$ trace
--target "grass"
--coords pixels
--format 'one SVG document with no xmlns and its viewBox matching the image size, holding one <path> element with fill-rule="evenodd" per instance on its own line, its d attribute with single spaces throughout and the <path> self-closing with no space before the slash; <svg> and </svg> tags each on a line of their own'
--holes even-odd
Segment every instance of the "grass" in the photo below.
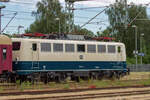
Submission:
<svg viewBox="0 0 150 100">
<path fill-rule="evenodd" d="M 20 84 L 20 80 L 17 80 L 16 83 L 17 86 L 21 85 Z"/>
<path fill-rule="evenodd" d="M 24 91 L 24 90 L 26 87 L 26 83 L 24 81 L 20 86 L 20 91 Z"/>
<path fill-rule="evenodd" d="M 148 85 L 150 85 L 150 79 L 146 80 L 143 80 L 139 81 L 139 84 Z"/>
<path fill-rule="evenodd" d="M 146 80 L 129 81 L 117 80 L 111 81 L 113 80 L 108 80 L 96 81 L 98 80 L 91 82 L 93 83 L 90 83 L 88 84 L 92 86 L 93 85 L 97 87 L 97 88 L 106 87 L 110 87 L 123 86 L 127 86 L 140 85 L 150 85 L 150 79 Z"/>
<path fill-rule="evenodd" d="M 101 80 L 102 81 L 96 80 L 91 82 L 93 83 L 90 85 L 95 85 L 97 87 L 106 87 L 110 84 L 109 81 Z"/>
<path fill-rule="evenodd" d="M 17 80 L 16 85 L 17 83 L 17 87 L 16 89 L 21 91 L 32 89 L 71 89 L 88 88 L 99 88 L 108 87 L 125 86 L 131 86 L 135 85 L 133 86 L 140 85 L 150 85 L 150 72 L 141 72 L 139 73 L 131 73 L 131 75 L 125 77 L 120 80 L 112 79 L 114 80 L 105 80 L 107 79 L 101 80 L 94 80 L 90 79 L 85 81 L 85 80 L 80 79 L 79 78 L 80 82 L 76 82 L 68 81 L 65 83 L 59 83 L 51 82 L 46 85 L 43 83 L 34 84 L 34 86 L 32 83 L 28 82 L 23 82 L 20 86 L 20 81 Z M 4 87 L 0 87 L 0 92 L 5 90 Z M 139 80 L 136 80 L 137 79 Z"/>
<path fill-rule="evenodd" d="M 150 79 L 146 79 L 148 80 L 138 80 L 134 81 L 130 80 L 100 80 L 102 81 L 98 80 L 90 80 L 86 81 L 82 80 L 82 81 L 78 83 L 76 82 L 60 83 L 58 83 L 52 82 L 46 85 L 42 83 L 34 85 L 31 85 L 33 84 L 27 82 L 23 82 L 20 86 L 17 87 L 17 90 L 21 91 L 33 89 L 74 89 L 89 88 L 99 88 L 110 87 L 125 86 L 131 86 L 135 85 L 133 86 L 140 85 L 150 85 Z M 4 88 L 2 87 L 0 87 L 0 92 L 3 92 L 4 90 Z"/>
<path fill-rule="evenodd" d="M 0 92 L 3 92 L 3 87 L 0 87 Z"/>
<path fill-rule="evenodd" d="M 53 82 L 51 82 L 48 84 L 50 88 L 58 88 L 57 83 Z"/>
<path fill-rule="evenodd" d="M 34 86 L 37 86 L 37 89 L 43 89 L 42 85 L 40 84 Z"/>
<path fill-rule="evenodd" d="M 70 87 L 70 85 L 68 84 L 64 84 L 64 89 L 69 89 Z"/>
<path fill-rule="evenodd" d="M 28 81 L 24 82 L 23 81 L 21 85 L 20 82 L 20 80 L 17 80 L 16 83 L 17 87 L 21 90 L 19 91 L 24 91 L 26 89 L 31 89 L 33 85 L 32 84 L 32 83 Z"/>
</svg>

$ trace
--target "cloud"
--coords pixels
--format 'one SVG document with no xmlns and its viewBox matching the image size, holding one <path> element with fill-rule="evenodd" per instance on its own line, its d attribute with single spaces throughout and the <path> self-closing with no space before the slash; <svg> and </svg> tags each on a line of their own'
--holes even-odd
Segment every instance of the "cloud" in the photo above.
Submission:
<svg viewBox="0 0 150 100">
<path fill-rule="evenodd" d="M 115 3 L 116 0 L 90 0 L 88 1 L 81 1 L 75 2 L 75 5 L 80 5 L 86 7 L 87 6 L 91 7 L 102 6 L 107 6 L 111 4 Z M 42 0 L 11 0 L 9 1 L 16 3 L 14 2 L 19 3 L 21 3 L 19 4 L 26 8 L 31 8 L 29 9 L 35 10 L 36 8 L 36 3 Z M 134 2 L 136 4 L 145 4 L 150 3 L 150 0 L 127 0 L 128 2 L 129 3 Z M 65 7 L 65 0 L 59 0 L 63 7 L 64 5 Z M 23 3 L 25 4 L 20 4 Z M 27 5 L 29 6 L 26 6 Z"/>
<path fill-rule="evenodd" d="M 92 1 L 86 1 L 78 2 L 75 4 L 80 4 L 81 5 L 93 7 L 100 6 L 109 6 L 107 5 L 114 3 L 110 0 L 111 1 L 100 0 L 102 1 L 96 0 Z"/>
<path fill-rule="evenodd" d="M 17 5 L 23 7 L 25 8 L 23 9 L 26 9 L 35 10 L 36 8 L 37 1 L 38 2 L 42 0 L 10 0 L 10 3 L 8 4 L 13 5 Z"/>
<path fill-rule="evenodd" d="M 59 3 L 64 3 L 66 1 L 64 0 L 58 0 L 61 2 Z"/>
<path fill-rule="evenodd" d="M 129 0 L 131 1 L 128 0 L 128 3 L 134 2 L 136 4 L 145 4 L 150 3 L 150 0 Z"/>
<path fill-rule="evenodd" d="M 77 4 L 85 6 L 105 6 L 115 3 L 116 0 L 90 0 L 88 1 L 79 1 L 74 4 Z M 27 5 L 33 8 L 35 8 L 36 3 L 39 1 L 42 1 L 40 0 L 9 0 L 13 2 L 17 2 L 20 3 L 18 2 L 23 3 L 31 3 L 31 5 Z M 127 0 L 128 2 L 129 3 L 134 2 L 136 4 L 145 4 L 150 3 L 150 0 Z M 65 2 L 65 0 L 59 0 L 62 5 L 64 6 Z"/>
<path fill-rule="evenodd" d="M 85 6 L 91 6 L 89 7 L 94 6 L 107 6 L 111 4 L 115 3 L 116 0 L 91 0 L 87 1 L 81 1 L 74 3 L 77 4 Z M 133 2 L 138 5 L 141 4 L 146 4 L 150 3 L 150 0 L 127 0 L 129 4 L 132 2 Z M 58 0 L 62 3 L 63 3 L 66 1 L 64 0 Z"/>
</svg>

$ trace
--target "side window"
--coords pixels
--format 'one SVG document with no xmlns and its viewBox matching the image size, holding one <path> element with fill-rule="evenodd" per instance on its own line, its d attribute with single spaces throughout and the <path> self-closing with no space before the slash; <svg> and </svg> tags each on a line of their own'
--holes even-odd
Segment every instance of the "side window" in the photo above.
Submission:
<svg viewBox="0 0 150 100">
<path fill-rule="evenodd" d="M 65 51 L 68 52 L 74 52 L 75 51 L 74 48 L 74 44 L 65 44 Z"/>
<path fill-rule="evenodd" d="M 41 52 L 50 52 L 51 50 L 51 44 L 49 43 L 41 43 Z"/>
<path fill-rule="evenodd" d="M 53 46 L 53 51 L 56 52 L 63 52 L 63 44 L 59 43 L 54 43 Z"/>
<path fill-rule="evenodd" d="M 115 47 L 117 46 L 112 45 L 108 45 L 108 53 L 116 53 L 116 48 Z"/>
<path fill-rule="evenodd" d="M 106 53 L 106 45 L 98 45 L 98 53 Z"/>
<path fill-rule="evenodd" d="M 118 46 L 118 53 L 121 53 L 121 48 L 122 47 Z"/>
<path fill-rule="evenodd" d="M 6 60 L 7 56 L 7 49 L 5 48 L 4 47 L 2 51 L 3 53 L 3 60 Z"/>
<path fill-rule="evenodd" d="M 38 44 L 34 43 L 32 45 L 32 50 L 35 51 L 37 50 L 37 45 Z"/>
<path fill-rule="evenodd" d="M 90 53 L 96 53 L 96 45 L 87 45 L 87 52 Z"/>
<path fill-rule="evenodd" d="M 79 44 L 77 46 L 77 51 L 80 52 L 85 52 L 85 45 Z"/>
<path fill-rule="evenodd" d="M 20 50 L 21 42 L 14 42 L 12 43 L 13 51 L 19 51 Z"/>
</svg>

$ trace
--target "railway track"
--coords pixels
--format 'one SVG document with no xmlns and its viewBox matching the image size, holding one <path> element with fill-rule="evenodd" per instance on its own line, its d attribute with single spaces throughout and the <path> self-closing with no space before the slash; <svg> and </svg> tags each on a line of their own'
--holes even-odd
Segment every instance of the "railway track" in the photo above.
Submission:
<svg viewBox="0 0 150 100">
<path fill-rule="evenodd" d="M 91 94 L 77 95 L 73 95 L 59 96 L 54 96 L 48 97 L 50 96 L 44 97 L 40 97 L 30 98 L 26 98 L 28 100 L 35 100 L 40 99 L 38 100 L 43 99 L 48 99 L 53 100 L 51 99 L 56 100 L 84 100 L 89 99 L 100 98 L 98 99 L 106 98 L 115 97 L 120 96 L 118 97 L 126 96 L 130 96 L 141 95 L 150 94 L 150 90 L 146 90 L 142 91 L 137 91 L 123 92 L 109 93 L 101 93 Z M 20 98 L 18 99 L 13 99 L 16 100 L 25 100 L 25 98 L 22 99 Z"/>
<path fill-rule="evenodd" d="M 29 91 L 17 92 L 1 93 L 0 92 L 0 97 L 4 99 L 2 100 L 5 100 L 6 98 L 4 97 L 9 97 L 11 98 L 11 100 L 39 100 L 43 99 L 52 100 L 80 100 L 85 99 L 83 100 L 94 98 L 110 98 L 119 96 L 121 97 L 128 96 L 143 95 L 150 94 L 150 90 L 150 86 L 132 86 L 128 87 L 116 87 L 104 88 L 88 89 L 78 89 L 62 90 L 49 90 L 33 91 Z M 108 90 L 112 90 L 113 91 L 106 92 L 104 92 Z M 128 89 L 132 89 L 131 88 L 135 90 L 132 90 L 128 91 Z M 136 90 L 138 89 L 143 89 L 141 90 Z M 127 89 L 126 90 L 126 91 L 123 90 Z M 7 99 L 8 100 L 10 99 L 8 98 Z M 148 87 L 149 89 L 147 89 Z"/>
<path fill-rule="evenodd" d="M 16 84 L 0 84 L 0 87 L 11 87 L 16 86 Z"/>
<path fill-rule="evenodd" d="M 15 83 L 0 83 L 0 87 L 9 87 L 22 86 Z M 135 82 L 140 80 L 120 80 L 123 82 L 128 82 L 126 81 L 131 82 Z M 44 85 L 44 86 L 46 85 L 41 83 L 37 83 L 34 85 L 30 85 L 33 86 L 40 85 Z M 76 83 L 74 82 L 70 81 L 72 82 L 66 82 L 69 83 Z M 143 81 L 144 81 L 144 80 L 143 79 Z M 64 84 L 65 84 L 65 83 L 64 82 Z"/>
<path fill-rule="evenodd" d="M 45 94 L 50 94 L 48 93 L 52 94 L 59 93 L 63 93 L 78 92 L 82 92 L 91 91 L 102 90 L 106 90 L 111 89 L 112 90 L 117 89 L 121 89 L 136 88 L 149 88 L 150 86 L 150 85 L 143 86 L 139 85 L 140 86 L 132 86 L 118 87 L 113 87 L 99 88 L 92 88 L 78 89 L 69 89 L 55 90 L 35 90 L 31 91 L 33 90 L 29 91 L 31 90 L 27 91 L 29 90 L 24 91 L 20 92 L 22 91 L 15 92 L 11 91 L 12 92 L 0 92 L 0 96 L 4 96 L 17 95 L 30 95 Z"/>
</svg>

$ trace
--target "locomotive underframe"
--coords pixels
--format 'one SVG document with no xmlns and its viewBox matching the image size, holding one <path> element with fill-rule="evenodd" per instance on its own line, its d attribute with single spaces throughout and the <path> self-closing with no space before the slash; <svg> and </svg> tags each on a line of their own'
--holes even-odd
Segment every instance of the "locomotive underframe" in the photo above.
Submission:
<svg viewBox="0 0 150 100">
<path fill-rule="evenodd" d="M 19 78 L 20 82 L 28 81 L 32 82 L 32 83 L 41 81 L 45 83 L 52 82 L 63 82 L 67 80 L 65 79 L 69 79 L 73 81 L 79 82 L 81 80 L 79 79 L 86 80 L 92 79 L 97 80 L 101 80 L 105 78 L 110 79 L 112 78 L 121 79 L 119 78 L 129 74 L 129 70 L 127 68 L 126 72 L 125 70 L 102 70 L 96 71 L 98 70 L 94 71 L 55 71 L 41 72 L 37 72 L 26 75 L 18 75 L 17 78 L 18 80 Z"/>
</svg>

